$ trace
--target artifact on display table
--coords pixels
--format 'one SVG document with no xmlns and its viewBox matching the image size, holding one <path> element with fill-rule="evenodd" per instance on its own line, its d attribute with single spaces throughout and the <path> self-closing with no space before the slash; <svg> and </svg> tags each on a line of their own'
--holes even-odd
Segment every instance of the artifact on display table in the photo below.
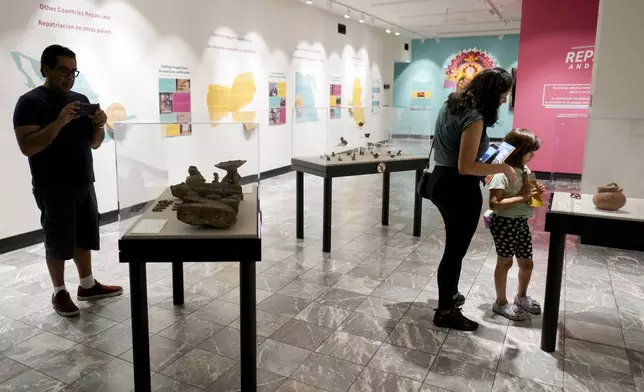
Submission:
<svg viewBox="0 0 644 392">
<path fill-rule="evenodd" d="M 194 165 L 188 168 L 189 175 L 184 182 L 170 187 L 172 195 L 183 201 L 176 208 L 178 221 L 192 225 L 205 225 L 220 228 L 227 228 L 237 223 L 237 216 L 240 202 L 243 198 L 242 186 L 237 183 L 239 176 L 236 169 L 246 161 L 229 161 L 220 163 L 215 166 L 228 172 L 224 180 L 228 179 L 236 183 L 226 182 L 221 183 L 214 181 L 209 184 Z"/>
<path fill-rule="evenodd" d="M 592 200 L 594 205 L 599 209 L 610 211 L 616 211 L 625 206 L 627 201 L 626 197 L 623 193 L 623 189 L 619 187 L 616 183 L 611 183 L 602 187 L 598 187 L 598 192 L 594 195 Z"/>
<path fill-rule="evenodd" d="M 173 203 L 173 201 L 163 199 L 165 200 L 159 200 L 152 210 L 154 212 L 161 212 L 164 210 Z M 174 206 L 173 209 L 174 211 Z"/>
<path fill-rule="evenodd" d="M 226 175 L 221 181 L 221 183 L 230 184 L 239 184 L 239 180 L 242 179 L 238 173 L 238 168 L 242 166 L 247 160 L 232 160 L 230 161 L 220 162 L 214 166 L 220 169 L 226 171 Z"/>
<path fill-rule="evenodd" d="M 341 136 L 340 141 L 337 146 L 347 146 L 348 144 L 348 142 L 342 137 Z"/>
</svg>

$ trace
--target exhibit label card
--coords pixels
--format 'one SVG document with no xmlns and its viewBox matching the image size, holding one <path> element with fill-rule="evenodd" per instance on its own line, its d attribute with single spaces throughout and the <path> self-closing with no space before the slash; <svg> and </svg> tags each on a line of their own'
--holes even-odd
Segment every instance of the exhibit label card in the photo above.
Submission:
<svg viewBox="0 0 644 392">
<path fill-rule="evenodd" d="M 167 223 L 169 221 L 166 219 L 142 219 L 131 229 L 130 234 L 159 234 Z"/>
</svg>

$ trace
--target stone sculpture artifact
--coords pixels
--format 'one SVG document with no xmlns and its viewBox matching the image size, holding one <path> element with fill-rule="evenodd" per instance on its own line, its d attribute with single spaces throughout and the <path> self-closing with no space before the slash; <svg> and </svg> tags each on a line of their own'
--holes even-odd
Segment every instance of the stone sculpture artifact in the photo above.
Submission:
<svg viewBox="0 0 644 392">
<path fill-rule="evenodd" d="M 215 166 L 228 172 L 220 184 L 216 179 L 211 183 L 206 183 L 205 179 L 195 166 L 189 166 L 189 175 L 184 182 L 170 186 L 172 195 L 182 200 L 182 204 L 175 204 L 177 213 L 177 219 L 186 224 L 211 226 L 217 228 L 227 228 L 237 223 L 237 215 L 240 202 L 243 198 L 242 188 L 237 182 L 240 177 L 236 169 L 246 161 L 229 161 L 220 163 Z"/>
<path fill-rule="evenodd" d="M 339 141 L 338 146 L 345 146 L 349 143 L 342 137 L 340 139 L 340 143 Z"/>
<path fill-rule="evenodd" d="M 593 200 L 594 205 L 599 209 L 611 211 L 616 211 L 624 207 L 627 201 L 626 197 L 623 193 L 623 189 L 619 187 L 616 183 L 611 183 L 602 187 L 598 187 L 598 192 L 594 195 Z"/>
<path fill-rule="evenodd" d="M 225 171 L 227 173 L 221 181 L 222 184 L 238 184 L 241 177 L 238 173 L 238 168 L 242 166 L 247 160 L 232 160 L 230 161 L 220 162 L 214 166 Z"/>
</svg>

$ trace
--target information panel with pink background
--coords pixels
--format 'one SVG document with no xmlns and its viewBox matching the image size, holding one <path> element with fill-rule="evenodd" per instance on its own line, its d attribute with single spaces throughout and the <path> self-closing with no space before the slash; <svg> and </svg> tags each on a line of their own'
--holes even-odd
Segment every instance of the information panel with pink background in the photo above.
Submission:
<svg viewBox="0 0 644 392">
<path fill-rule="evenodd" d="M 541 148 L 529 166 L 534 171 L 580 174 L 582 170 L 588 110 L 591 100 L 590 89 L 598 12 L 599 0 L 531 0 L 523 2 L 519 47 L 518 70 L 513 125 L 517 127 L 526 128 L 537 133 L 542 140 Z"/>
</svg>

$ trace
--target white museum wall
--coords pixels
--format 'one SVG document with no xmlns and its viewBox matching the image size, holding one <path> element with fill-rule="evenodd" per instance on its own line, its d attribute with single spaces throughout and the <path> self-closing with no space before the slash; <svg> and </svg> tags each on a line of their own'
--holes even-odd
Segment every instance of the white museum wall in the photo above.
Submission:
<svg viewBox="0 0 644 392">
<path fill-rule="evenodd" d="M 231 0 L 193 0 L 188 5 L 172 0 L 145 1 L 141 0 L 63 0 L 44 2 L 25 0 L 12 4 L 0 17 L 0 68 L 5 76 L 5 87 L 0 99 L 0 118 L 6 125 L 11 124 L 13 108 L 18 97 L 42 82 L 36 68 L 42 49 L 54 43 L 66 45 L 77 53 L 79 70 L 83 73 L 74 89 L 83 92 L 105 109 L 119 105 L 126 110 L 121 117 L 135 123 L 159 122 L 158 81 L 162 64 L 187 68 L 191 82 L 192 122 L 200 122 L 191 137 L 159 138 L 160 127 L 151 125 L 135 136 L 125 134 L 125 140 L 108 140 L 94 154 L 97 193 L 101 213 L 117 209 L 115 143 L 120 146 L 120 187 L 145 188 L 139 179 L 147 177 L 179 182 L 186 176 L 188 162 L 207 164 L 234 158 L 249 160 L 240 171 L 242 175 L 288 166 L 293 152 L 292 128 L 296 73 L 308 75 L 314 80 L 314 106 L 329 106 L 329 81 L 337 74 L 343 81 L 343 103 L 354 99 L 352 85 L 358 77 L 361 86 L 360 101 L 370 108 L 372 80 L 392 84 L 394 61 L 409 61 L 409 53 L 403 50 L 403 39 L 289 0 L 236 0 L 233 7 Z M 8 130 L 0 134 L 0 149 L 6 168 L 0 175 L 4 184 L 3 201 L 7 207 L 0 231 L 0 239 L 39 229 L 39 214 L 31 193 L 31 180 L 27 160 L 19 151 L 13 133 Z M 235 78 L 241 73 L 251 73 L 256 91 L 242 90 L 248 96 L 240 111 L 257 113 L 258 131 L 244 132 L 241 126 L 225 125 L 211 127 L 207 99 L 210 85 L 234 86 Z M 287 83 L 287 119 L 284 125 L 268 126 L 268 83 L 274 74 L 282 74 Z M 326 133 L 326 122 L 306 124 L 314 134 Z M 336 31 L 338 22 L 347 24 L 347 36 L 339 35 Z M 199 167 L 205 176 L 210 176 L 214 167 Z M 81 11 L 76 13 L 58 13 L 57 7 Z M 378 118 L 371 118 L 371 111 L 366 109 L 367 122 L 378 123 Z M 104 15 L 110 18 L 89 17 L 85 12 Z M 219 121 L 230 122 L 235 119 L 229 114 Z M 42 26 L 46 22 L 60 23 L 57 27 Z M 142 125 L 130 125 L 131 129 L 145 129 Z M 381 105 L 387 100 L 381 92 Z"/>
<path fill-rule="evenodd" d="M 619 183 L 628 197 L 644 198 L 644 161 L 640 158 L 644 147 L 644 102 L 640 97 L 644 84 L 643 80 L 630 72 L 623 72 L 631 64 L 639 64 L 644 62 L 644 52 L 640 51 L 644 28 L 639 16 L 644 15 L 644 2 L 640 0 L 624 0 L 620 1 L 602 0 L 600 4 L 592 82 L 592 103 L 587 131 L 582 175 L 581 192 L 594 194 L 597 187 L 612 182 Z"/>
</svg>

